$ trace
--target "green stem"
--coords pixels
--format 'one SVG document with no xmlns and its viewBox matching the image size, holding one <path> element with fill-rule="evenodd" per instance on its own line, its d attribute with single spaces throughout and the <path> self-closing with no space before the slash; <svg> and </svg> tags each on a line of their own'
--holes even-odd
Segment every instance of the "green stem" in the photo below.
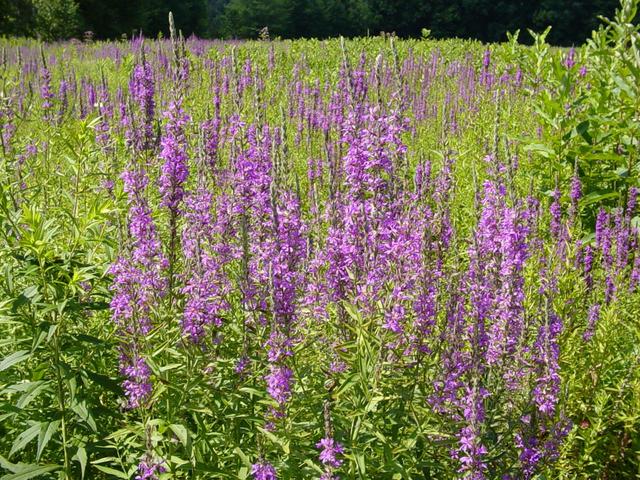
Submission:
<svg viewBox="0 0 640 480">
<path fill-rule="evenodd" d="M 68 448 L 67 437 L 66 412 L 65 399 L 65 395 L 61 371 L 60 354 L 59 335 L 61 326 L 55 321 L 57 317 L 56 313 L 54 313 L 54 323 L 57 327 L 54 336 L 54 368 L 56 376 L 57 388 L 58 403 L 61 415 L 62 442 L 64 457 L 64 470 L 66 479 L 71 479 L 71 472 Z"/>
</svg>

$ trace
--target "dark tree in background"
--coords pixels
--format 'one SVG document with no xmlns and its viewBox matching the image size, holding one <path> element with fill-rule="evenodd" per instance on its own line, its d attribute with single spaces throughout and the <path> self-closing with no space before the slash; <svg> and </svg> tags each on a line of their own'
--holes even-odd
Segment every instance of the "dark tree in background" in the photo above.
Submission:
<svg viewBox="0 0 640 480">
<path fill-rule="evenodd" d="M 271 35 L 282 36 L 290 36 L 293 30 L 293 13 L 295 4 L 294 0 L 273 0 L 269 1 L 261 0 L 230 0 L 223 10 L 221 30 L 227 37 L 256 38 L 263 27 L 267 26 Z"/>
<path fill-rule="evenodd" d="M 81 15 L 83 19 L 83 31 L 93 31 L 100 38 L 115 38 L 124 34 L 131 35 L 132 31 L 136 29 L 140 29 L 143 25 L 142 11 L 139 7 L 137 1 L 125 0 L 83 0 L 79 2 Z"/>
<path fill-rule="evenodd" d="M 506 31 L 529 28 L 540 31 L 552 24 L 550 41 L 559 45 L 580 44 L 598 24 L 597 15 L 612 16 L 619 0 L 0 0 L 0 34 L 35 36 L 48 40 L 78 36 L 90 29 L 98 40 L 142 33 L 148 37 L 168 34 L 167 15 L 172 10 L 177 24 L 186 37 L 192 34 L 207 38 L 256 38 L 264 26 L 268 27 L 271 36 L 284 38 L 307 37 L 325 38 L 339 35 L 350 36 L 374 35 L 382 31 L 393 32 L 402 37 L 419 36 L 423 28 L 430 29 L 434 37 L 470 37 L 489 42 L 506 40 Z M 521 35 L 525 41 L 528 35 Z"/>
<path fill-rule="evenodd" d="M 163 32 L 166 36 L 168 33 L 168 12 L 172 11 L 177 22 L 177 27 L 182 31 L 185 36 L 196 34 L 200 36 L 204 36 L 206 29 L 206 2 L 199 0 L 139 0 L 139 7 L 142 12 L 142 16 L 145 21 L 140 27 L 145 35 L 149 36 L 153 36 L 159 32 Z"/>
<path fill-rule="evenodd" d="M 33 27 L 33 15 L 34 11 L 31 0 L 0 0 L 0 32 L 6 35 L 19 36 L 29 35 Z"/>
<path fill-rule="evenodd" d="M 206 6 L 206 29 L 205 36 L 210 37 L 219 37 L 222 30 L 223 22 L 223 13 L 228 2 L 228 0 L 209 0 L 205 2 Z"/>
<path fill-rule="evenodd" d="M 83 22 L 83 31 L 90 30 L 99 38 L 115 38 L 125 34 L 129 36 L 142 32 L 145 36 L 154 37 L 160 32 L 166 35 L 168 31 L 168 12 L 172 11 L 184 34 L 188 36 L 192 33 L 204 36 L 207 28 L 207 2 L 200 0 L 76 0 L 79 4 Z"/>
<path fill-rule="evenodd" d="M 551 43 L 569 43 L 564 39 L 572 39 L 571 43 L 579 43 L 574 39 L 576 32 L 581 32 L 585 38 L 599 23 L 597 17 L 598 13 L 612 18 L 615 8 L 619 5 L 619 1 L 603 0 L 565 0 L 560 2 L 553 0 L 540 0 L 533 19 L 538 30 L 542 30 L 547 25 L 554 25 L 548 39 Z"/>
<path fill-rule="evenodd" d="M 374 13 L 371 3 L 366 0 L 353 0 L 349 1 L 333 0 L 298 0 L 294 9 L 294 35 L 300 37 L 311 37 L 322 38 L 340 36 L 365 36 L 373 25 Z"/>
<path fill-rule="evenodd" d="M 38 35 L 45 40 L 50 41 L 73 36 L 78 30 L 81 24 L 81 20 L 79 12 L 79 7 L 75 0 L 32 0 L 34 19 L 34 28 Z"/>
</svg>

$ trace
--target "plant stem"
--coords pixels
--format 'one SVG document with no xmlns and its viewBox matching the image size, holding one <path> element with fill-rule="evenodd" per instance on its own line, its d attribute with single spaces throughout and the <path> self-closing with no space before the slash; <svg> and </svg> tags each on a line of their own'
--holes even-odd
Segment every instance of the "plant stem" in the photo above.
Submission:
<svg viewBox="0 0 640 480">
<path fill-rule="evenodd" d="M 66 415 L 65 397 L 62 374 L 61 374 L 60 351 L 59 337 L 61 325 L 57 323 L 57 315 L 54 311 L 54 325 L 56 325 L 56 330 L 54 334 L 54 340 L 53 344 L 54 348 L 54 368 L 56 376 L 58 402 L 61 415 L 61 420 L 62 442 L 64 457 L 64 470 L 66 479 L 71 479 L 71 473 L 67 440 Z"/>
</svg>

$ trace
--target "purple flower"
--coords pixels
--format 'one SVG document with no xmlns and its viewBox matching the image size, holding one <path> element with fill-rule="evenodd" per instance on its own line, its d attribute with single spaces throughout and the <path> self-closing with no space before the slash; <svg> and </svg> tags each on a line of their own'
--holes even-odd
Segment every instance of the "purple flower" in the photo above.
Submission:
<svg viewBox="0 0 640 480">
<path fill-rule="evenodd" d="M 251 472 L 255 480 L 277 480 L 277 473 L 275 468 L 269 463 L 261 459 L 260 461 L 252 465 L 252 469 Z"/>
<path fill-rule="evenodd" d="M 48 68 L 44 67 L 41 74 L 41 83 L 40 92 L 42 100 L 42 107 L 44 111 L 45 120 L 51 120 L 51 116 L 50 111 L 53 106 L 53 100 L 55 96 L 52 90 L 51 80 L 51 76 L 50 72 Z"/>
<path fill-rule="evenodd" d="M 593 336 L 595 332 L 596 324 L 600 316 L 600 304 L 594 304 L 589 308 L 587 327 L 583 334 L 584 341 L 589 341 Z"/>
<path fill-rule="evenodd" d="M 640 189 L 636 187 L 631 187 L 628 192 L 627 209 L 627 216 L 632 217 L 634 213 L 637 206 L 637 202 L 639 193 L 640 193 Z"/>
<path fill-rule="evenodd" d="M 488 69 L 491 63 L 491 52 L 489 48 L 487 48 L 484 53 L 483 58 L 483 67 L 486 71 Z"/>
<path fill-rule="evenodd" d="M 464 473 L 467 478 L 471 478 L 475 480 L 482 480 L 486 478 L 485 473 L 487 469 L 487 465 L 484 459 L 488 451 L 481 438 L 481 426 L 485 419 L 484 400 L 489 394 L 485 389 L 476 387 L 471 388 L 467 388 L 466 394 L 462 401 L 463 403 L 463 416 L 465 421 L 465 425 L 460 431 L 458 435 L 459 440 L 458 447 L 452 453 L 453 458 L 457 458 L 461 465 L 460 466 L 459 472 Z"/>
<path fill-rule="evenodd" d="M 630 291 L 634 293 L 640 283 L 640 253 L 636 252 L 635 257 L 630 278 Z"/>
<path fill-rule="evenodd" d="M 125 359 L 125 363 L 120 372 L 128 378 L 123 383 L 123 388 L 128 400 L 128 408 L 134 409 L 143 405 L 152 392 L 152 385 L 150 380 L 151 372 L 145 360 L 141 357 L 135 357 L 131 359 Z M 146 479 L 151 477 L 142 477 Z"/>
<path fill-rule="evenodd" d="M 585 248 L 583 263 L 583 273 L 585 280 L 585 282 L 589 290 L 593 286 L 592 269 L 593 268 L 594 252 L 593 248 L 589 244 Z"/>
<path fill-rule="evenodd" d="M 189 119 L 182 109 L 179 102 L 172 102 L 164 115 L 167 121 L 161 143 L 162 149 L 159 157 L 164 160 L 159 181 L 159 190 L 162 196 L 162 205 L 168 207 L 172 214 L 176 214 L 178 207 L 184 196 L 183 186 L 189 175 L 186 139 L 184 129 Z"/>
<path fill-rule="evenodd" d="M 540 445 L 538 438 L 534 436 L 526 438 L 519 433 L 515 433 L 515 446 L 521 450 L 519 455 L 519 459 L 522 466 L 522 472 L 524 480 L 528 480 L 534 477 L 537 468 L 539 464 L 544 457 L 544 450 Z"/>
<path fill-rule="evenodd" d="M 250 358 L 246 356 L 243 356 L 238 359 L 234 368 L 235 373 L 239 375 L 245 375 L 247 370 L 250 366 L 251 362 Z"/>
<path fill-rule="evenodd" d="M 267 385 L 267 391 L 272 398 L 277 402 L 280 408 L 284 406 L 289 400 L 291 396 L 291 391 L 293 375 L 293 371 L 288 366 L 277 364 L 271 364 L 269 368 L 270 372 L 265 378 Z"/>
<path fill-rule="evenodd" d="M 416 248 L 412 253 L 409 245 L 416 239 L 410 235 L 415 232 L 410 221 L 401 215 L 403 205 L 400 199 L 394 200 L 391 195 L 394 178 L 394 164 L 404 155 L 406 148 L 400 137 L 406 126 L 397 113 L 386 115 L 376 108 L 367 108 L 360 111 L 352 110 L 342 124 L 342 142 L 347 150 L 342 162 L 340 175 L 344 175 L 345 191 L 335 195 L 327 207 L 326 215 L 330 223 L 323 248 L 317 249 L 312 264 L 313 279 L 308 290 L 308 299 L 318 314 L 324 316 L 329 303 L 348 299 L 355 300 L 364 310 L 371 309 L 379 297 L 384 295 L 384 287 L 390 271 L 399 263 L 397 259 L 406 259 L 407 264 L 418 264 L 413 261 L 419 253 Z M 405 307 L 399 307 L 387 313 L 387 327 L 399 336 L 405 329 L 405 316 L 402 311 Z M 401 287 L 392 294 L 399 300 L 404 294 L 405 288 Z M 401 272 L 397 276 L 401 281 L 405 278 Z M 338 166 L 330 166 L 331 171 Z"/>
<path fill-rule="evenodd" d="M 328 471 L 326 471 L 320 476 L 320 480 L 338 480 L 341 478 L 332 472 Z"/>
<path fill-rule="evenodd" d="M 167 470 L 164 461 L 160 460 L 154 460 L 149 458 L 145 458 L 141 460 L 138 466 L 138 475 L 134 478 L 137 480 L 158 480 L 158 474 L 165 473 Z"/>
<path fill-rule="evenodd" d="M 487 351 L 487 360 L 490 364 L 500 360 L 503 354 L 507 353 L 511 356 L 515 353 L 515 349 L 520 341 L 524 325 L 524 278 L 523 271 L 525 262 L 528 257 L 527 237 L 528 232 L 523 220 L 518 218 L 518 212 L 512 208 L 505 208 L 502 213 L 502 218 L 499 224 L 498 249 L 500 257 L 498 271 L 499 284 L 494 311 L 491 315 L 493 322 L 489 331 L 489 343 Z"/>
<path fill-rule="evenodd" d="M 184 275 L 185 279 L 185 284 L 181 291 L 186 297 L 185 305 L 181 324 L 184 334 L 189 337 L 191 341 L 197 342 L 203 337 L 205 326 L 210 325 L 221 326 L 224 313 L 228 310 L 229 306 L 225 297 L 228 289 L 228 280 L 224 272 L 224 264 L 213 251 L 213 238 L 212 195 L 203 188 L 199 189 L 186 197 L 184 217 L 185 225 L 182 235 L 182 248 L 187 267 Z"/>
<path fill-rule="evenodd" d="M 218 153 L 221 141 L 220 135 L 221 123 L 221 119 L 219 115 L 219 111 L 220 105 L 218 96 L 215 97 L 214 105 L 216 105 L 216 114 L 214 118 L 206 121 L 201 124 L 201 130 L 205 139 L 204 144 L 204 150 L 208 163 L 211 167 L 215 167 L 218 163 Z"/>
<path fill-rule="evenodd" d="M 325 437 L 316 444 L 316 448 L 320 449 L 319 460 L 325 465 L 332 468 L 339 468 L 344 461 L 337 456 L 344 454 L 344 449 L 342 445 L 330 437 Z"/>
<path fill-rule="evenodd" d="M 537 367 L 536 384 L 533 391 L 533 395 L 535 403 L 540 413 L 545 416 L 551 416 L 555 413 L 559 398 L 560 389 L 559 356 L 560 351 L 558 337 L 562 330 L 562 321 L 555 313 L 549 313 L 547 324 L 540 326 L 533 350 L 533 357 Z"/>
<path fill-rule="evenodd" d="M 60 100 L 58 113 L 58 117 L 59 121 L 62 121 L 62 118 L 66 112 L 68 105 L 68 93 L 69 85 L 67 81 L 63 79 L 61 79 L 59 87 L 58 96 Z"/>
<path fill-rule="evenodd" d="M 150 372 L 143 358 L 138 355 L 139 345 L 143 343 L 146 335 L 152 328 L 151 314 L 158 302 L 165 294 L 167 285 L 164 275 L 167 263 L 163 255 L 159 236 L 144 194 L 148 181 L 144 170 L 133 167 L 123 173 L 124 189 L 128 196 L 128 229 L 129 233 L 127 247 L 110 267 L 109 271 L 113 276 L 113 282 L 110 288 L 113 292 L 111 304 L 112 317 L 123 340 L 121 362 L 122 372 L 127 378 L 123 384 L 131 408 L 138 408 L 151 393 L 152 386 L 149 380 Z"/>
<path fill-rule="evenodd" d="M 153 69 L 149 63 L 145 62 L 135 66 L 129 85 L 129 90 L 133 99 L 139 107 L 140 117 L 140 126 L 137 128 L 131 124 L 129 139 L 139 151 L 150 149 L 153 145 L 154 141 L 154 127 L 153 125 L 155 113 L 155 82 L 153 76 Z"/>
<path fill-rule="evenodd" d="M 490 72 L 491 58 L 491 52 L 489 48 L 487 48 L 484 53 L 483 58 L 483 66 L 481 74 L 480 83 L 488 88 L 492 87 L 493 81 L 493 76 Z"/>
<path fill-rule="evenodd" d="M 573 179 L 572 179 L 570 195 L 571 201 L 571 212 L 572 216 L 576 215 L 578 211 L 578 202 L 582 195 L 582 185 L 580 179 L 578 175 L 574 175 Z"/>
<path fill-rule="evenodd" d="M 557 240 L 561 238 L 562 230 L 562 226 L 561 219 L 562 211 L 560 203 L 560 192 L 557 188 L 553 193 L 553 201 L 551 205 L 549 210 L 551 215 L 550 224 L 550 230 L 553 237 Z"/>
<path fill-rule="evenodd" d="M 604 209 L 605 208 L 600 208 L 597 215 L 596 220 L 595 234 L 596 244 L 602 251 L 604 257 L 607 257 L 609 253 L 610 243 L 611 239 L 609 237 L 611 236 L 610 229 L 610 218 L 608 214 Z"/>
<path fill-rule="evenodd" d="M 108 88 L 103 84 L 100 89 L 98 108 L 100 116 L 100 120 L 96 127 L 96 140 L 105 152 L 111 152 L 113 148 L 110 144 L 111 137 L 110 132 L 110 122 L 113 118 L 113 107 L 110 100 Z"/>
<path fill-rule="evenodd" d="M 576 64 L 575 57 L 576 52 L 574 47 L 571 47 L 571 48 L 568 53 L 563 62 L 564 66 L 568 69 L 572 69 L 575 65 Z"/>
<path fill-rule="evenodd" d="M 128 333 L 147 333 L 151 327 L 148 316 L 157 299 L 163 296 L 166 286 L 166 282 L 163 276 L 163 271 L 166 267 L 166 261 L 162 255 L 160 240 L 151 217 L 151 212 L 145 201 L 136 195 L 130 207 L 129 216 L 129 229 L 131 249 L 127 256 L 121 255 L 109 269 L 114 278 L 111 288 L 114 292 L 111 304 L 114 320 Z"/>
</svg>

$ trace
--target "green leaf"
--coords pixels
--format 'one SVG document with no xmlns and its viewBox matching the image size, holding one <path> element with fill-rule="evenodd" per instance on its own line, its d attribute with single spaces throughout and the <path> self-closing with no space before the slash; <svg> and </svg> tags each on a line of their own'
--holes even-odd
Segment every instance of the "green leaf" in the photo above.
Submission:
<svg viewBox="0 0 640 480">
<path fill-rule="evenodd" d="M 353 454 L 355 458 L 358 468 L 358 470 L 361 475 L 365 475 L 366 473 L 366 464 L 364 454 L 361 452 L 354 452 Z"/>
<path fill-rule="evenodd" d="M 159 372 L 163 372 L 171 370 L 182 367 L 183 365 L 180 363 L 174 363 L 166 365 L 165 365 L 159 368 Z"/>
<path fill-rule="evenodd" d="M 601 202 L 609 199 L 618 198 L 620 194 L 619 192 L 592 192 L 584 197 L 580 202 L 580 206 L 586 206 Z"/>
<path fill-rule="evenodd" d="M 630 86 L 627 81 L 618 75 L 613 75 L 613 79 L 617 86 L 630 97 L 633 97 L 633 93 Z"/>
<path fill-rule="evenodd" d="M 590 121 L 586 120 L 582 122 L 576 127 L 576 131 L 588 144 L 592 144 L 593 140 L 591 136 L 588 131 L 589 127 L 589 122 Z"/>
<path fill-rule="evenodd" d="M 264 391 L 259 390 L 251 387 L 242 387 L 237 390 L 244 393 L 249 393 L 251 397 L 252 396 L 264 397 L 265 395 Z"/>
<path fill-rule="evenodd" d="M 60 420 L 56 420 L 49 423 L 42 423 L 41 426 L 38 439 L 38 446 L 37 450 L 36 459 L 39 462 L 41 455 L 49 441 L 53 435 L 57 430 L 60 424 Z"/>
<path fill-rule="evenodd" d="M 310 459 L 305 459 L 304 464 L 308 466 L 310 468 L 321 474 L 323 473 L 323 470 L 315 463 Z"/>
<path fill-rule="evenodd" d="M 37 285 L 33 285 L 31 286 L 26 288 L 22 293 L 23 296 L 30 300 L 36 297 L 38 293 L 38 287 Z"/>
<path fill-rule="evenodd" d="M 361 321 L 361 316 L 359 311 L 356 306 L 348 302 L 344 301 L 343 303 L 344 309 L 349 316 L 353 319 L 357 321 Z"/>
<path fill-rule="evenodd" d="M 5 458 L 1 455 L 0 456 L 0 468 L 10 471 L 10 472 L 14 472 L 19 468 L 18 465 L 12 463 Z"/>
<path fill-rule="evenodd" d="M 629 175 L 629 169 L 626 167 L 620 167 L 615 170 L 615 173 L 618 177 L 623 178 L 627 178 Z"/>
<path fill-rule="evenodd" d="M 105 375 L 101 374 L 88 370 L 84 370 L 84 373 L 93 381 L 99 385 L 121 396 L 123 393 L 122 387 L 118 381 Z"/>
<path fill-rule="evenodd" d="M 21 350 L 13 353 L 4 358 L 0 364 L 0 372 L 5 370 L 15 365 L 16 364 L 26 360 L 30 357 L 31 353 L 27 350 Z"/>
<path fill-rule="evenodd" d="M 378 402 L 379 403 L 385 399 L 385 397 L 383 396 L 375 396 L 370 399 L 365 408 L 365 412 L 375 412 L 377 409 Z"/>
<path fill-rule="evenodd" d="M 189 444 L 189 433 L 187 429 L 182 425 L 176 424 L 172 424 L 168 426 L 174 433 L 181 443 L 187 448 Z"/>
<path fill-rule="evenodd" d="M 37 382 L 28 382 L 31 384 L 31 388 L 25 389 L 25 393 L 22 394 L 16 403 L 16 407 L 22 409 L 29 405 L 30 403 L 42 393 L 50 389 L 51 386 L 49 382 L 43 381 Z"/>
<path fill-rule="evenodd" d="M 359 377 L 358 373 L 353 373 L 346 379 L 338 389 L 334 392 L 333 396 L 334 400 L 339 398 L 346 393 L 357 384 Z"/>
<path fill-rule="evenodd" d="M 526 151 L 530 151 L 538 154 L 545 158 L 550 158 L 555 155 L 554 149 L 546 145 L 542 144 L 533 143 L 525 146 L 524 149 Z"/>
<path fill-rule="evenodd" d="M 71 410 L 75 413 L 84 421 L 89 425 L 94 432 L 97 432 L 97 426 L 93 418 L 84 401 L 79 401 L 71 405 Z"/>
<path fill-rule="evenodd" d="M 81 472 L 82 478 L 84 478 L 87 462 L 87 453 L 85 448 L 83 447 L 78 447 L 78 449 L 74 458 L 76 458 L 80 464 L 81 468 Z"/>
<path fill-rule="evenodd" d="M 273 433 L 263 428 L 259 427 L 258 428 L 259 431 L 273 442 L 281 447 L 284 453 L 288 455 L 290 453 L 289 442 L 288 440 L 282 439 L 278 437 Z"/>
<path fill-rule="evenodd" d="M 103 340 L 98 338 L 90 335 L 84 334 L 76 334 L 71 336 L 75 337 L 74 338 L 82 342 L 86 342 L 94 345 L 98 345 L 102 346 L 108 343 Z"/>
<path fill-rule="evenodd" d="M 14 472 L 14 473 L 6 475 L 0 478 L 0 480 L 26 480 L 37 477 L 56 470 L 60 469 L 61 467 L 57 465 L 35 465 L 31 464 L 27 465 L 23 464 L 18 464 L 19 466 Z"/>
<path fill-rule="evenodd" d="M 35 423 L 30 427 L 26 430 L 19 434 L 13 443 L 9 456 L 10 457 L 15 453 L 21 450 L 32 440 L 39 435 L 41 424 L 39 423 Z"/>
<path fill-rule="evenodd" d="M 129 475 L 123 472 L 116 470 L 112 468 L 93 464 L 94 467 L 99 470 L 110 475 L 127 480 L 129 479 Z"/>
<path fill-rule="evenodd" d="M 171 464 L 175 465 L 178 468 L 188 465 L 190 469 L 190 466 L 191 468 L 190 462 L 174 455 L 172 455 L 169 460 Z"/>
<path fill-rule="evenodd" d="M 234 449 L 234 453 L 236 453 L 241 460 L 243 464 L 249 467 L 253 464 L 252 463 L 247 456 L 240 448 L 241 447 L 237 447 Z"/>
</svg>

